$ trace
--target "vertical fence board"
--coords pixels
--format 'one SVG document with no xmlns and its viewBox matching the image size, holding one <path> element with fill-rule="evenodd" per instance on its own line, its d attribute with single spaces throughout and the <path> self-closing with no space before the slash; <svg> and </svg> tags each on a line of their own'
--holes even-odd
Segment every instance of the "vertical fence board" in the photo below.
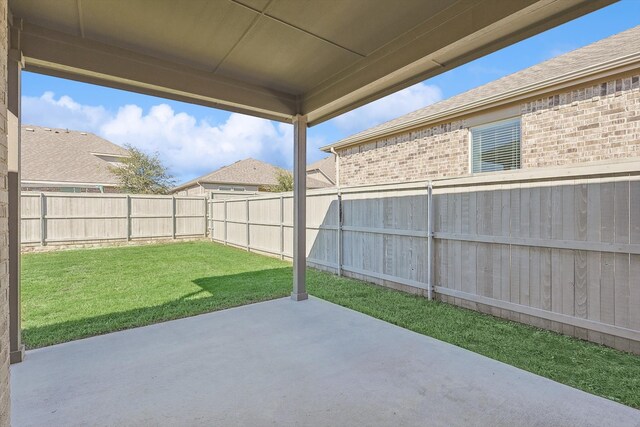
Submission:
<svg viewBox="0 0 640 427">
<path fill-rule="evenodd" d="M 540 283 L 541 293 L 540 308 L 551 311 L 552 307 L 551 301 L 552 295 L 551 264 L 552 250 L 547 248 L 540 248 Z M 551 189 L 547 186 L 540 187 L 540 238 L 547 240 L 551 239 L 552 229 L 552 206 Z M 550 326 L 546 322 L 542 322 L 545 327 Z"/>
<path fill-rule="evenodd" d="M 520 303 L 524 305 L 531 305 L 531 291 L 529 270 L 530 270 L 530 247 L 518 247 L 520 263 L 519 272 L 520 270 Z M 521 205 L 520 210 L 520 230 L 519 237 L 529 237 L 530 231 L 531 199 L 530 188 L 523 184 L 520 189 L 520 201 Z"/>
<path fill-rule="evenodd" d="M 510 301 L 510 282 L 511 272 L 510 268 L 511 246 L 502 244 L 500 253 L 501 259 L 500 282 L 500 294 L 499 298 L 504 301 Z M 509 237 L 511 234 L 511 215 L 511 193 L 509 189 L 503 189 L 501 191 L 501 231 L 503 236 Z M 509 311 L 503 310 L 502 315 L 505 317 L 509 317 Z"/>
<path fill-rule="evenodd" d="M 600 317 L 601 269 L 602 263 L 601 252 L 589 251 L 587 254 L 587 317 L 592 320 L 599 321 Z M 587 223 L 586 230 L 587 240 L 593 242 L 597 242 L 601 241 L 601 211 L 600 194 L 601 186 L 600 181 L 587 184 Z M 593 331 L 588 331 L 588 339 L 601 343 L 602 338 L 600 333 Z"/>
<path fill-rule="evenodd" d="M 491 230 L 491 234 L 497 236 L 504 236 L 502 225 L 502 191 L 500 185 L 492 191 Z M 502 256 L 502 245 L 494 245 L 492 253 L 492 290 L 491 294 L 493 298 L 500 299 L 501 297 Z M 494 315 L 500 315 L 502 310 L 495 308 L 491 310 Z"/>
<path fill-rule="evenodd" d="M 614 262 L 615 256 L 611 253 L 603 253 L 601 257 L 601 288 L 600 292 L 601 298 L 600 305 L 601 309 L 600 318 L 604 323 L 615 324 L 614 285 L 615 281 L 614 272 Z M 603 182 L 601 186 L 601 241 L 606 242 L 614 242 L 614 182 Z M 613 341 L 607 337 L 603 337 L 603 343 L 606 345 L 614 345 Z"/>
<path fill-rule="evenodd" d="M 629 254 L 624 254 L 616 253 L 614 257 L 614 290 L 615 324 L 622 327 L 629 327 L 630 310 L 629 303 L 630 299 Z M 629 180 L 621 180 L 614 183 L 614 238 L 616 243 L 629 243 L 630 224 L 629 211 Z M 615 346 L 619 347 L 623 341 L 616 339 L 621 342 Z"/>
<path fill-rule="evenodd" d="M 629 328 L 636 330 L 640 330 L 640 255 L 630 254 L 629 284 L 630 286 L 629 305 L 630 309 L 629 316 Z M 635 244 L 640 243 L 640 181 L 633 179 L 629 181 L 630 189 L 630 198 L 629 196 L 630 205 L 629 209 L 630 215 L 630 243 Z M 631 350 L 636 352 L 640 351 L 640 343 L 635 343 Z"/>
<path fill-rule="evenodd" d="M 575 251 L 575 263 L 574 267 L 575 273 L 575 290 L 574 313 L 576 317 L 583 318 L 587 318 L 587 255 L 586 251 Z M 575 228 L 575 239 L 578 241 L 586 241 L 587 235 L 588 190 L 587 184 L 582 183 L 575 185 L 575 218 L 574 222 Z M 586 330 L 579 333 L 586 339 Z"/>
<path fill-rule="evenodd" d="M 540 273 L 541 275 L 541 249 L 533 247 L 529 249 L 529 274 L 530 304 L 532 307 L 541 308 L 541 293 L 542 295 Z M 529 232 L 528 237 L 540 239 L 541 209 L 541 196 L 540 188 L 536 186 L 529 188 L 529 194 L 530 200 L 529 205 L 530 209 L 529 222 Z"/>
<path fill-rule="evenodd" d="M 511 248 L 510 269 L 510 302 L 516 303 L 520 303 L 520 253 L 521 255 L 520 247 L 515 246 Z M 520 187 L 510 189 L 510 229 L 511 237 L 520 237 L 520 219 L 521 215 L 520 210 Z"/>
</svg>

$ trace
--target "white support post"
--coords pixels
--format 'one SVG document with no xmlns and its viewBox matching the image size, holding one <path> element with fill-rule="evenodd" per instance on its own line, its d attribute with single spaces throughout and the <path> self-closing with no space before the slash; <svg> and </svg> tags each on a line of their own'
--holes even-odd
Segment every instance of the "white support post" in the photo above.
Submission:
<svg viewBox="0 0 640 427">
<path fill-rule="evenodd" d="M 307 123 L 306 116 L 301 115 L 297 115 L 293 118 L 294 132 L 294 179 L 293 202 L 294 207 L 293 222 L 293 284 L 292 299 L 296 301 L 300 301 L 308 299 L 308 295 L 306 291 L 306 141 Z"/>
<path fill-rule="evenodd" d="M 10 363 L 19 363 L 24 359 L 25 349 L 21 339 L 21 289 L 20 266 L 21 234 L 21 167 L 20 163 L 21 153 L 21 72 L 23 64 L 19 46 L 19 29 L 10 27 L 10 50 L 8 56 L 6 75 L 7 81 L 7 91 L 6 95 L 7 105 L 7 126 L 6 130 L 7 138 L 7 179 L 5 183 L 8 195 L 7 215 L 8 219 L 8 262 L 9 296 L 9 343 Z"/>
<path fill-rule="evenodd" d="M 427 190 L 427 233 L 428 237 L 427 248 L 427 294 L 428 300 L 433 300 L 433 261 L 432 259 L 434 255 L 433 246 L 433 234 L 434 236 L 433 227 L 433 189 L 432 182 L 429 180 Z"/>
</svg>

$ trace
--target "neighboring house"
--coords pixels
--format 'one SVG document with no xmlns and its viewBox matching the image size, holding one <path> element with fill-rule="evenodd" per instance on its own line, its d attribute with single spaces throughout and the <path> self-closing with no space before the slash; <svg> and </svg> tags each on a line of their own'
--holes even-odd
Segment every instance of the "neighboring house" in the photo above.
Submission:
<svg viewBox="0 0 640 427">
<path fill-rule="evenodd" d="M 215 171 L 197 178 L 175 187 L 172 192 L 179 195 L 207 195 L 212 191 L 226 192 L 261 191 L 270 191 L 271 187 L 277 184 L 276 176 L 281 168 L 259 160 L 248 158 L 223 167 Z M 322 188 L 327 186 L 324 183 L 313 178 L 307 178 L 307 188 Z"/>
<path fill-rule="evenodd" d="M 585 47 L 557 57 L 359 133 L 323 148 L 326 152 L 333 148 L 338 154 L 339 184 L 345 186 L 412 181 L 515 169 L 562 166 L 591 162 L 607 162 L 640 157 L 640 25 Z"/>
<path fill-rule="evenodd" d="M 276 177 L 276 173 L 280 170 L 275 166 L 252 158 L 248 158 L 220 168 L 212 172 L 189 181 L 174 188 L 171 192 L 180 195 L 205 195 L 212 191 L 236 191 L 240 192 L 247 191 L 267 191 L 270 186 L 277 184 Z"/>
<path fill-rule="evenodd" d="M 75 192 L 118 192 L 118 178 L 109 171 L 109 166 L 117 165 L 128 156 L 128 151 L 121 147 L 91 133 L 64 129 L 56 129 L 30 125 L 23 125 L 21 131 L 21 182 L 23 191 L 52 191 Z"/>
<path fill-rule="evenodd" d="M 307 180 L 313 182 L 315 181 L 322 184 L 325 187 L 332 187 L 336 185 L 336 158 L 332 153 L 331 155 L 307 166 Z M 318 188 L 317 186 L 312 188 Z"/>
</svg>

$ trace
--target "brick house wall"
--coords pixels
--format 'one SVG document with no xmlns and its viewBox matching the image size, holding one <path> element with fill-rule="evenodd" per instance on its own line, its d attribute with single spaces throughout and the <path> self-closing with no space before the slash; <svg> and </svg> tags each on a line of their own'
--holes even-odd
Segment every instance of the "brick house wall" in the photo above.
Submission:
<svg viewBox="0 0 640 427">
<path fill-rule="evenodd" d="M 522 104 L 522 139 L 521 148 L 523 168 L 559 166 L 579 163 L 640 157 L 640 76 L 636 74 L 624 78 L 593 85 L 569 92 L 555 95 Z"/>
<path fill-rule="evenodd" d="M 7 66 L 8 44 L 8 24 L 7 20 L 8 12 L 7 0 L 0 0 L 0 110 L 0 426 L 8 426 L 10 422 L 9 368 L 9 292 L 8 269 L 8 194 L 7 185 L 8 163 L 7 150 L 8 146 L 7 137 Z"/>
<path fill-rule="evenodd" d="M 571 91 L 564 92 L 525 102 L 518 106 L 521 113 L 521 148 L 522 168 L 559 166 L 624 158 L 640 157 L 640 73 L 636 72 L 618 79 L 596 83 Z M 469 147 L 469 123 L 474 116 L 395 135 L 337 150 L 339 157 L 340 183 L 345 186 L 413 181 L 469 175 Z"/>
</svg>

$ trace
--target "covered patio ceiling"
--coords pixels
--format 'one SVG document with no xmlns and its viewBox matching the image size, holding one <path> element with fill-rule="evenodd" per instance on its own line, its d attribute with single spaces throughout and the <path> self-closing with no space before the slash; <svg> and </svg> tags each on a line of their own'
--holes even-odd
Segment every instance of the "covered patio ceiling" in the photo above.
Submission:
<svg viewBox="0 0 640 427">
<path fill-rule="evenodd" d="M 313 125 L 491 52 L 609 4 L 616 0 L 222 0 L 213 1 L 199 0 L 177 2 L 173 0 L 101 1 L 88 0 L 10 0 L 16 48 L 22 52 L 26 70 L 219 108 L 291 123 L 295 115 L 306 115 L 308 125 Z"/>
</svg>

